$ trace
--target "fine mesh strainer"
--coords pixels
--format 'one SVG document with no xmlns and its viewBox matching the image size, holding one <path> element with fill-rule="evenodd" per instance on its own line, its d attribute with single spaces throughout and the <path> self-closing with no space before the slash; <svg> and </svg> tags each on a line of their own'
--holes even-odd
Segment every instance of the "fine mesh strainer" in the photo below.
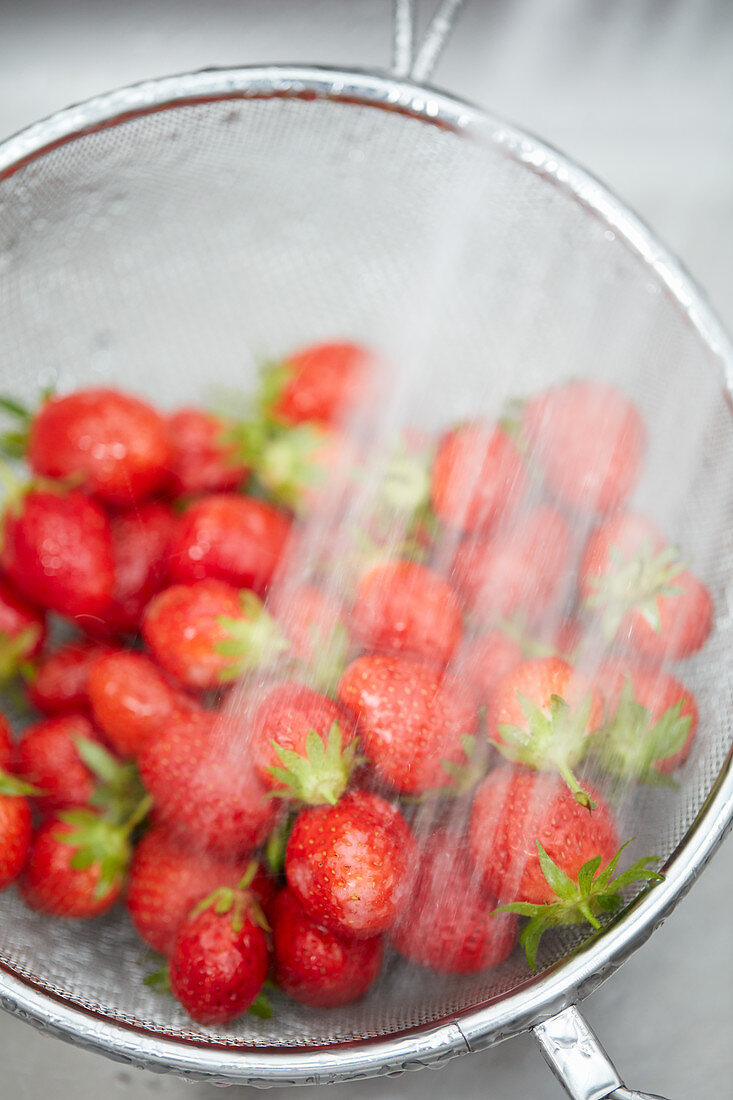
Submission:
<svg viewBox="0 0 733 1100">
<path fill-rule="evenodd" d="M 257 357 L 330 333 L 346 333 L 392 353 L 407 352 L 421 332 L 422 417 L 434 424 L 479 408 L 487 394 L 536 389 L 578 371 L 619 379 L 645 412 L 653 435 L 674 436 L 680 410 L 700 409 L 695 455 L 661 450 L 667 478 L 651 477 L 639 500 L 693 551 L 717 602 L 716 628 L 702 656 L 685 667 L 699 701 L 703 734 L 681 777 L 681 791 L 646 794 L 639 844 L 664 856 L 666 880 L 636 898 L 598 935 L 585 943 L 578 931 L 544 945 L 536 977 L 528 978 L 518 953 L 496 970 L 468 979 L 418 976 L 397 960 L 365 1000 L 337 1012 L 316 1012 L 277 1000 L 271 1022 L 247 1018 L 229 1029 L 203 1029 L 141 983 L 150 964 L 129 926 L 117 915 L 80 928 L 28 913 L 11 891 L 0 898 L 0 995 L 3 1007 L 49 1032 L 137 1065 L 217 1082 L 268 1085 L 346 1080 L 424 1066 L 534 1028 L 546 1056 L 575 1100 L 631 1097 L 574 1006 L 645 940 L 694 881 L 731 824 L 733 801 L 730 748 L 733 538 L 728 491 L 733 471 L 733 426 L 728 395 L 733 376 L 733 351 L 697 288 L 643 226 L 597 183 L 543 143 L 466 104 L 423 86 L 460 4 L 445 2 L 413 63 L 410 3 L 395 4 L 395 63 L 389 76 L 303 67 L 266 67 L 204 72 L 157 80 L 95 99 L 41 122 L 0 146 L 0 356 L 3 390 L 32 400 L 40 387 L 118 382 L 169 406 L 205 393 L 209 384 L 247 389 Z"/>
</svg>

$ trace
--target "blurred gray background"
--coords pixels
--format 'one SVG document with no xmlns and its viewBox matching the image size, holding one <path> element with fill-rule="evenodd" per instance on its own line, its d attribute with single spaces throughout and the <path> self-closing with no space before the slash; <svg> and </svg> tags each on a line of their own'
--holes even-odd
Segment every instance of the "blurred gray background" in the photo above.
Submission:
<svg viewBox="0 0 733 1100">
<path fill-rule="evenodd" d="M 707 291 L 730 331 L 733 325 L 733 4 L 729 0 L 474 0 L 467 7 L 433 82 L 537 133 L 594 172 L 651 224 Z M 148 77 L 214 65 L 279 61 L 311 61 L 376 68 L 389 63 L 392 0 L 0 0 L 0 139 L 47 114 L 101 91 Z M 733 957 L 729 916 L 733 901 L 733 843 L 728 843 L 663 928 L 584 1006 L 588 1017 L 630 1086 L 662 1093 L 673 1100 L 718 1100 L 733 1095 L 730 1034 L 733 1021 Z M 0 1097 L 34 1100 L 48 1094 L 63 1100 L 124 1100 L 156 1096 L 211 1100 L 219 1091 L 126 1068 L 40 1036 L 17 1021 L 0 1014 Z M 395 1079 L 310 1089 L 306 1095 L 327 1100 L 405 1100 L 412 1097 L 560 1100 L 564 1093 L 548 1072 L 531 1037 L 523 1037 L 482 1054 L 456 1060 L 441 1069 Z M 421 22 L 426 23 L 435 0 L 418 0 Z M 233 1098 L 254 1095 L 253 1090 L 232 1089 Z"/>
</svg>

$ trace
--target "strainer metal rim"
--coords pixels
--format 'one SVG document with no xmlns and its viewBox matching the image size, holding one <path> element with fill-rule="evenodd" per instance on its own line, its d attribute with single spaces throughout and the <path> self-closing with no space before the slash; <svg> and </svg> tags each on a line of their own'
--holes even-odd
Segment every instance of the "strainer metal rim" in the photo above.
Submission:
<svg viewBox="0 0 733 1100">
<path fill-rule="evenodd" d="M 126 1025 L 71 1005 L 0 966 L 0 1006 L 47 1032 L 145 1068 L 223 1082 L 266 1085 L 329 1082 L 416 1068 L 509 1038 L 546 1019 L 590 993 L 647 938 L 691 886 L 733 824 L 733 751 L 695 822 L 665 867 L 666 879 L 641 895 L 617 920 L 572 955 L 512 993 L 438 1023 L 404 1031 L 385 1039 L 366 1039 L 330 1047 L 277 1049 L 225 1047 L 164 1036 Z M 308 66 L 270 65 L 205 71 L 157 79 L 111 92 L 62 111 L 0 143 L 0 180 L 54 148 L 98 129 L 120 124 L 145 114 L 207 100 L 286 97 L 326 99 L 390 110 L 469 136 L 496 147 L 571 196 L 611 228 L 649 267 L 721 364 L 727 392 L 733 390 L 733 346 L 699 287 L 644 223 L 589 174 L 534 136 L 448 94 L 376 73 Z"/>
</svg>

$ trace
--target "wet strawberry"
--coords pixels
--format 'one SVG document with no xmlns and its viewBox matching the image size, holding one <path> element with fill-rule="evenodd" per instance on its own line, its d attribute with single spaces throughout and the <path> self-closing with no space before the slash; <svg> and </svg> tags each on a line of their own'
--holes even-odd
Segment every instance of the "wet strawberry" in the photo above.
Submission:
<svg viewBox="0 0 733 1100">
<path fill-rule="evenodd" d="M 276 823 L 279 811 L 276 800 L 266 798 L 266 790 L 257 777 L 247 757 L 247 745 L 243 732 L 235 721 L 212 711 L 169 724 L 143 746 L 138 758 L 138 766 L 143 783 L 153 798 L 157 814 L 186 841 L 198 848 L 230 856 L 237 856 L 251 851 L 261 843 Z"/>
<path fill-rule="evenodd" d="M 606 638 L 622 641 L 632 650 L 658 661 L 679 659 L 699 650 L 705 643 L 712 627 L 713 603 L 708 589 L 681 561 L 675 549 L 665 544 L 663 537 L 654 523 L 639 513 L 623 512 L 601 524 L 590 534 L 580 566 L 580 591 L 587 607 L 599 614 Z"/>
<path fill-rule="evenodd" d="M 169 546 L 169 576 L 173 582 L 188 583 L 208 578 L 220 580 L 241 588 L 250 588 L 261 594 L 269 587 L 290 534 L 290 520 L 283 511 L 255 498 L 234 494 L 213 494 L 191 505 L 179 518 Z"/>
<path fill-rule="evenodd" d="M 160 954 L 167 955 L 171 953 L 179 926 L 195 905 L 217 888 L 236 885 L 245 873 L 247 863 L 218 859 L 181 842 L 180 838 L 163 825 L 154 825 L 137 844 L 130 866 L 125 901 L 133 926 L 142 939 Z M 274 885 L 261 868 L 251 887 L 264 909 L 268 907 L 274 893 Z"/>
<path fill-rule="evenodd" d="M 273 419 L 284 424 L 294 425 L 313 421 L 328 425 L 336 423 L 345 417 L 359 399 L 373 367 L 370 353 L 358 345 L 347 342 L 333 342 L 312 345 L 297 351 L 270 367 L 264 376 L 263 395 L 263 411 Z"/>
<path fill-rule="evenodd" d="M 225 439 L 227 427 L 226 422 L 212 414 L 196 408 L 189 407 L 178 410 L 167 418 L 168 435 L 171 447 L 169 463 L 169 488 L 176 495 L 189 495 L 224 492 L 235 489 L 246 479 L 249 469 L 236 459 L 236 446 Z"/>
<path fill-rule="evenodd" d="M 517 938 L 517 918 L 506 914 L 495 914 L 496 900 L 481 884 L 465 853 L 465 838 L 457 831 L 442 829 L 434 832 L 423 845 L 420 855 L 415 885 L 407 903 L 390 933 L 390 939 L 399 952 L 411 960 L 440 972 L 470 974 L 500 964 L 511 953 Z"/>
<path fill-rule="evenodd" d="M 311 919 L 328 930 L 344 936 L 365 939 L 378 935 L 392 925 L 406 902 L 410 887 L 408 873 L 414 864 L 415 842 L 410 830 L 401 815 L 382 799 L 365 791 L 355 791 L 346 794 L 336 806 L 319 806 L 306 809 L 297 818 L 286 848 L 285 869 L 288 885 Z"/>
<path fill-rule="evenodd" d="M 8 719 L 0 713 L 0 771 L 5 772 L 10 771 L 13 757 L 13 743 L 12 730 Z"/>
<path fill-rule="evenodd" d="M 439 664 L 446 664 L 455 652 L 462 635 L 462 608 L 450 584 L 426 566 L 409 561 L 392 561 L 372 567 L 360 579 L 351 615 L 351 630 L 364 649 L 418 657 Z"/>
<path fill-rule="evenodd" d="M 469 854 L 488 891 L 503 901 L 519 901 L 538 904 L 555 901 L 555 896 L 542 871 L 536 845 L 538 841 L 569 878 L 576 878 L 581 867 L 590 859 L 600 856 L 603 867 L 611 860 L 618 847 L 617 827 L 612 813 L 599 794 L 586 786 L 586 790 L 596 805 L 591 815 L 577 801 L 560 776 L 549 773 L 540 773 L 521 768 L 504 766 L 491 771 L 476 791 L 471 817 L 469 837 Z"/>
<path fill-rule="evenodd" d="M 499 520 L 517 508 L 526 491 L 526 474 L 520 454 L 512 438 L 500 428 L 487 425 L 467 423 L 454 428 L 442 437 L 433 466 L 432 501 L 436 515 L 452 526 L 470 532 L 488 531 Z"/>
<path fill-rule="evenodd" d="M 638 480 L 646 443 L 646 432 L 640 414 L 629 400 L 613 387 L 596 381 L 586 380 L 566 383 L 545 392 L 527 402 L 523 410 L 522 431 L 531 449 L 531 457 L 541 468 L 548 488 L 561 502 L 586 512 L 610 513 L 628 496 Z"/>
<path fill-rule="evenodd" d="M 87 691 L 95 721 L 113 748 L 124 757 L 136 757 L 145 742 L 171 721 L 196 709 L 196 704 L 178 688 L 169 682 L 152 659 L 145 654 L 126 650 L 117 650 L 104 655 L 93 664 L 89 672 Z"/>
<path fill-rule="evenodd" d="M 592 801 L 580 785 L 572 770 L 583 757 L 588 747 L 588 737 L 601 727 L 603 719 L 603 704 L 599 693 L 583 675 L 558 656 L 525 660 L 509 672 L 498 682 L 490 698 L 486 718 L 488 735 L 508 759 L 543 770 L 558 770 L 575 797 L 584 806 L 592 809 Z"/>
<path fill-rule="evenodd" d="M 11 679 L 39 654 L 46 638 L 46 626 L 44 613 L 27 603 L 5 582 L 0 579 L 0 683 Z"/>
<path fill-rule="evenodd" d="M 26 728 L 16 748 L 17 771 L 42 793 L 38 805 L 44 812 L 88 804 L 95 790 L 96 777 L 79 754 L 77 739 L 82 738 L 99 744 L 100 738 L 88 718 L 81 714 L 72 713 L 48 718 L 32 724 Z"/>
<path fill-rule="evenodd" d="M 64 397 L 52 397 L 43 404 L 31 421 L 28 451 L 28 463 L 37 474 L 54 478 L 82 477 L 84 488 L 106 503 L 125 507 L 149 497 L 164 484 L 170 449 L 164 420 L 150 405 L 131 395 L 110 389 L 79 390 Z"/>
<path fill-rule="evenodd" d="M 478 721 L 478 704 L 472 693 L 459 681 L 422 662 L 402 657 L 367 656 L 356 659 L 346 670 L 339 684 L 339 701 L 355 716 L 363 752 L 381 778 L 401 792 L 416 793 L 453 784 L 455 767 L 469 763 L 471 739 Z"/>
<path fill-rule="evenodd" d="M 89 671 L 94 662 L 109 651 L 106 646 L 89 641 L 67 643 L 42 658 L 38 664 L 34 675 L 27 687 L 28 698 L 36 709 L 48 714 L 61 714 L 85 711 L 90 707 L 87 692 Z"/>
<path fill-rule="evenodd" d="M 9 506 L 3 515 L 0 563 L 16 589 L 30 602 L 70 618 L 85 621 L 89 617 L 101 617 L 112 596 L 114 583 L 113 547 L 109 521 L 99 506 L 79 491 L 61 492 L 30 489 L 22 498 Z"/>
<path fill-rule="evenodd" d="M 349 1003 L 361 997 L 373 983 L 380 969 L 383 955 L 383 941 L 381 936 L 365 939 L 348 938 L 322 928 L 311 919 L 287 887 L 278 894 L 273 907 L 273 942 L 275 979 L 279 987 L 295 1001 L 313 1007 L 329 1008 Z"/>
<path fill-rule="evenodd" d="M 32 814 L 27 795 L 31 789 L 27 784 L 8 773 L 12 748 L 9 728 L 4 718 L 0 715 L 0 890 L 4 889 L 19 876 L 26 862 L 32 839 Z"/>
</svg>

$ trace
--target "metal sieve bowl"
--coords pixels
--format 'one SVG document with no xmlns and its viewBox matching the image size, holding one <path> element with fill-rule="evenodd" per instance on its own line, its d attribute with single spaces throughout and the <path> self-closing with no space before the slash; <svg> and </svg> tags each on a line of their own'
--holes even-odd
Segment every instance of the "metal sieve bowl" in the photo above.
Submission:
<svg viewBox="0 0 733 1100">
<path fill-rule="evenodd" d="M 487 1046 L 532 1027 L 549 1061 L 575 1100 L 632 1097 L 574 1007 L 648 937 L 693 883 L 732 823 L 733 807 L 731 764 L 733 539 L 728 491 L 733 467 L 733 423 L 729 404 L 733 349 L 697 287 L 642 223 L 596 181 L 544 143 L 480 110 L 423 85 L 459 4 L 447 2 L 412 65 L 409 4 L 396 3 L 395 70 L 388 75 L 298 66 L 215 70 L 159 79 L 102 96 L 57 114 L 0 144 L 0 358 L 3 390 L 32 400 L 42 385 L 77 386 L 113 380 L 169 406 L 205 392 L 209 383 L 247 389 L 257 357 L 334 331 L 389 350 L 406 346 L 405 325 L 430 324 L 430 341 L 423 341 L 425 416 L 436 421 L 471 410 L 488 388 L 509 391 L 518 377 L 530 388 L 567 377 L 569 362 L 602 376 L 620 368 L 639 403 L 664 431 L 673 430 L 681 394 L 706 410 L 694 460 L 685 457 L 685 494 L 649 488 L 646 505 L 693 546 L 718 607 L 716 629 L 703 655 L 689 665 L 705 731 L 672 800 L 650 794 L 644 808 L 648 836 L 665 858 L 665 881 L 637 897 L 592 940 L 571 932 L 543 949 L 537 976 L 528 979 L 517 954 L 496 970 L 468 979 L 416 977 L 397 961 L 366 999 L 337 1013 L 307 1011 L 278 1000 L 273 1021 L 247 1019 L 228 1029 L 202 1029 L 141 984 L 148 962 L 129 925 L 116 915 L 79 928 L 27 912 L 11 891 L 0 898 L 0 1004 L 43 1030 L 134 1065 L 211 1081 L 264 1086 L 346 1080 L 415 1068 Z"/>
</svg>

